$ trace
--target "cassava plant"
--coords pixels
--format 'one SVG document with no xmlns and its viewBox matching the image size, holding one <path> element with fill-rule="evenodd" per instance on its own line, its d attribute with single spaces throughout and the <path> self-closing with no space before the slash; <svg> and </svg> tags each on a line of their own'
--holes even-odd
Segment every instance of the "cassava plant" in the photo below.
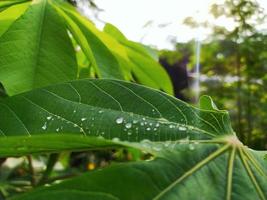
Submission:
<svg viewBox="0 0 267 200">
<path fill-rule="evenodd" d="M 148 160 L 112 165 L 105 168 L 82 174 L 77 177 L 41 186 L 42 178 L 33 183 L 30 191 L 7 198 L 15 200 L 77 200 L 130 200 L 217 199 L 236 200 L 267 199 L 267 169 L 266 152 L 252 150 L 239 141 L 231 127 L 228 111 L 218 110 L 208 95 L 200 98 L 199 109 L 172 97 L 172 87 L 166 73 L 157 63 L 150 49 L 140 44 L 129 41 L 113 26 L 109 24 L 101 31 L 64 1 L 56 0 L 1 0 L 0 6 L 0 80 L 6 93 L 0 97 L 0 154 L 1 158 L 34 155 L 47 153 L 51 154 L 49 168 L 57 157 L 57 153 L 65 151 L 82 151 L 90 149 L 127 148 L 135 148 L 151 154 L 153 156 Z M 134 83 L 125 82 L 125 80 L 138 82 L 147 86 L 141 86 Z M 155 89 L 159 89 L 171 94 L 165 93 Z"/>
</svg>

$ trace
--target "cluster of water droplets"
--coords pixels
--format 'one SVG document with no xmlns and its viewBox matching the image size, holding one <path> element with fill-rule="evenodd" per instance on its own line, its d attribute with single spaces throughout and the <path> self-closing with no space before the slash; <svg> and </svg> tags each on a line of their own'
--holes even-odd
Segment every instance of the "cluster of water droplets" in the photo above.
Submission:
<svg viewBox="0 0 267 200">
<path fill-rule="evenodd" d="M 50 126 L 55 119 L 64 122 L 55 128 L 55 132 L 63 132 L 63 128 L 64 129 L 68 130 L 70 126 L 79 129 L 79 132 L 83 133 L 84 135 L 91 134 L 100 138 L 104 138 L 111 139 L 115 142 L 120 142 L 118 141 L 124 140 L 140 142 L 143 147 L 147 149 L 149 146 L 155 151 L 159 151 L 163 148 L 168 148 L 175 147 L 177 143 L 189 143 L 189 150 L 194 150 L 194 144 L 189 142 L 189 137 L 181 140 L 176 140 L 174 136 L 178 135 L 180 133 L 189 131 L 191 126 L 187 126 L 183 124 L 172 123 L 167 120 L 163 118 L 160 118 L 155 121 L 152 119 L 146 117 L 134 118 L 133 113 L 130 118 L 129 116 L 120 116 L 115 118 L 115 123 L 117 126 L 121 126 L 121 130 L 125 133 L 127 137 L 121 137 L 115 136 L 107 132 L 105 127 L 101 127 L 101 124 L 97 123 L 95 119 L 105 112 L 102 110 L 94 110 L 94 116 L 85 116 L 80 118 L 74 122 L 68 120 L 62 117 L 55 115 L 50 115 L 46 116 L 46 120 L 41 127 L 44 131 L 48 129 L 48 127 L 54 127 L 56 126 Z M 169 142 L 168 138 L 164 138 L 164 141 L 160 142 L 157 138 L 155 141 L 155 136 L 159 136 L 160 139 L 160 132 L 162 128 L 161 136 L 169 131 L 170 135 Z M 77 115 L 77 111 L 75 108 L 73 111 L 73 116 Z M 93 127 L 97 124 L 99 126 Z"/>
</svg>

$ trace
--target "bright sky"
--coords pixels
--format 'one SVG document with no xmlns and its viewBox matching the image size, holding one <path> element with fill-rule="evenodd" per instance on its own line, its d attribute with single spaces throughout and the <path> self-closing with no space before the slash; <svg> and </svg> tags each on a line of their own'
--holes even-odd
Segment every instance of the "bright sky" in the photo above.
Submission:
<svg viewBox="0 0 267 200">
<path fill-rule="evenodd" d="M 167 48 L 171 49 L 172 47 L 170 40 L 174 38 L 178 41 L 186 41 L 195 37 L 203 38 L 207 33 L 207 31 L 201 30 L 193 30 L 187 27 L 182 24 L 185 17 L 192 16 L 200 21 L 204 21 L 210 19 L 208 14 L 210 5 L 213 3 L 220 3 L 222 0 L 111 0 L 94 0 L 98 7 L 103 9 L 104 11 L 99 14 L 100 19 L 113 24 L 121 30 L 129 39 L 151 45 L 160 48 Z M 225 19 L 221 19 L 218 23 L 222 24 L 229 28 L 231 27 L 231 23 Z M 267 11 L 267 0 L 258 0 L 261 6 Z M 101 23 L 95 23 L 101 28 Z M 265 27 L 267 28 L 267 23 Z M 143 25 L 147 24 L 147 26 Z"/>
</svg>

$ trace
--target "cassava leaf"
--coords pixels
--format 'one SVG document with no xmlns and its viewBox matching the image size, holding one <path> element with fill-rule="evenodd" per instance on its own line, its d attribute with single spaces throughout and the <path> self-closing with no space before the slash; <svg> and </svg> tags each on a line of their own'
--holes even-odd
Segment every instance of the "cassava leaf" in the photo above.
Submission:
<svg viewBox="0 0 267 200">
<path fill-rule="evenodd" d="M 0 38 L 0 54 L 1 58 L 0 63 L 0 80 L 5 87 L 9 95 L 13 95 L 30 89 L 68 80 L 75 79 L 77 75 L 77 71 L 75 54 L 64 23 L 58 14 L 54 10 L 47 0 L 34 0 L 20 16 L 10 24 Z M 22 6 L 19 4 L 15 5 L 17 9 Z M 8 9 L 4 11 L 2 12 L 7 12 Z"/>
<path fill-rule="evenodd" d="M 154 55 L 152 56 L 150 51 L 149 51 L 142 45 L 132 41 L 127 40 L 126 38 L 117 28 L 110 24 L 106 24 L 103 31 L 113 36 L 122 45 L 123 45 L 126 50 L 129 59 L 132 72 L 138 81 L 139 82 L 150 87 L 163 90 L 170 94 L 173 94 L 173 90 L 171 80 L 166 72 L 154 58 Z"/>
<path fill-rule="evenodd" d="M 14 156 L 40 152 L 55 152 L 63 150 L 80 150 L 103 147 L 130 146 L 152 153 L 156 158 L 151 161 L 143 161 L 112 166 L 103 170 L 92 172 L 48 188 L 44 187 L 13 199 L 48 199 L 52 200 L 61 197 L 65 199 L 127 199 L 131 200 L 166 199 L 225 199 L 229 200 L 250 199 L 266 199 L 267 179 L 266 162 L 264 158 L 265 153 L 254 151 L 240 143 L 231 128 L 228 113 L 214 108 L 209 98 L 203 97 L 201 104 L 204 109 L 198 109 L 163 93 L 139 85 L 118 81 L 105 79 L 101 80 L 88 79 L 69 82 L 64 84 L 60 84 L 2 99 L 0 103 L 0 127 L 2 135 L 0 139 L 0 156 Z"/>
<path fill-rule="evenodd" d="M 164 150 L 164 156 L 160 156 L 151 161 L 145 161 L 133 163 L 115 165 L 110 167 L 85 174 L 78 177 L 47 188 L 43 187 L 34 191 L 13 199 L 20 200 L 46 199 L 53 200 L 64 198 L 65 200 L 76 199 L 94 199 L 94 197 L 121 200 L 127 199 L 128 200 L 172 200 L 181 199 L 186 200 L 197 199 L 240 200 L 263 199 L 267 199 L 267 186 L 266 175 L 267 164 L 263 162 L 261 155 L 245 147 L 231 147 L 226 144 L 219 145 L 210 141 L 209 144 L 200 143 L 196 144 L 191 143 L 187 144 L 180 144 L 173 148 Z M 193 149 L 191 145 L 195 145 Z"/>
<path fill-rule="evenodd" d="M 68 134 L 72 137 L 76 137 L 80 140 L 84 140 L 84 137 L 102 137 L 109 140 L 117 138 L 123 141 L 137 142 L 147 139 L 153 141 L 177 140 L 187 137 L 198 139 L 205 139 L 212 138 L 218 135 L 234 134 L 231 129 L 227 112 L 223 111 L 212 112 L 198 109 L 191 106 L 161 92 L 142 87 L 134 84 L 112 80 L 90 80 L 82 80 L 56 85 L 7 98 L 0 102 L 0 132 L 3 137 L 0 138 L 4 143 L 0 147 L 0 155 L 3 153 L 8 156 L 7 149 L 10 149 L 10 155 L 21 154 L 18 150 L 8 143 L 15 137 L 24 138 L 25 145 L 21 143 L 22 146 L 31 145 L 31 140 L 36 140 L 34 136 L 43 137 L 61 137 L 64 141 L 64 136 Z M 71 148 L 73 144 L 63 146 L 58 149 L 54 147 L 54 151 Z M 22 151 L 31 153 L 36 150 L 32 147 L 27 148 Z M 45 145 L 50 145 L 46 150 L 51 151 L 51 144 L 44 144 L 43 147 L 45 152 Z"/>
<path fill-rule="evenodd" d="M 22 92 L 52 84 L 65 81 L 74 80 L 79 77 L 79 72 L 77 65 L 85 61 L 76 61 L 76 53 L 73 49 L 79 49 L 77 54 L 84 54 L 84 56 L 77 56 L 77 60 L 86 58 L 88 65 L 82 66 L 88 69 L 92 66 L 94 70 L 88 70 L 87 77 L 94 77 L 118 79 L 122 79 L 132 81 L 137 81 L 142 84 L 162 90 L 173 95 L 173 89 L 170 79 L 165 71 L 158 63 L 147 49 L 140 44 L 126 40 L 122 43 L 110 34 L 98 30 L 93 23 L 78 13 L 74 7 L 64 1 L 50 0 L 17 0 L 0 2 L 0 6 L 4 7 L 0 13 L 0 66 L 0 82 L 2 82 L 9 95 L 14 95 Z M 139 58 L 140 62 L 135 61 Z"/>
</svg>

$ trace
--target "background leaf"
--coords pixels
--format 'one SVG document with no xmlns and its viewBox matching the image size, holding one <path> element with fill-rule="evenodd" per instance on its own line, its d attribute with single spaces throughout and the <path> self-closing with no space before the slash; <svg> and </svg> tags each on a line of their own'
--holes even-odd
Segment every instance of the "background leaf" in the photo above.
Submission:
<svg viewBox="0 0 267 200">
<path fill-rule="evenodd" d="M 65 25 L 61 18 L 57 14 L 46 0 L 35 1 L 29 6 L 24 14 L 14 21 L 0 38 L 0 53 L 1 57 L 0 66 L 0 79 L 7 91 L 9 95 L 13 95 L 17 93 L 50 84 L 68 80 L 75 79 L 77 75 L 77 70 L 73 47 L 67 33 Z"/>
</svg>

